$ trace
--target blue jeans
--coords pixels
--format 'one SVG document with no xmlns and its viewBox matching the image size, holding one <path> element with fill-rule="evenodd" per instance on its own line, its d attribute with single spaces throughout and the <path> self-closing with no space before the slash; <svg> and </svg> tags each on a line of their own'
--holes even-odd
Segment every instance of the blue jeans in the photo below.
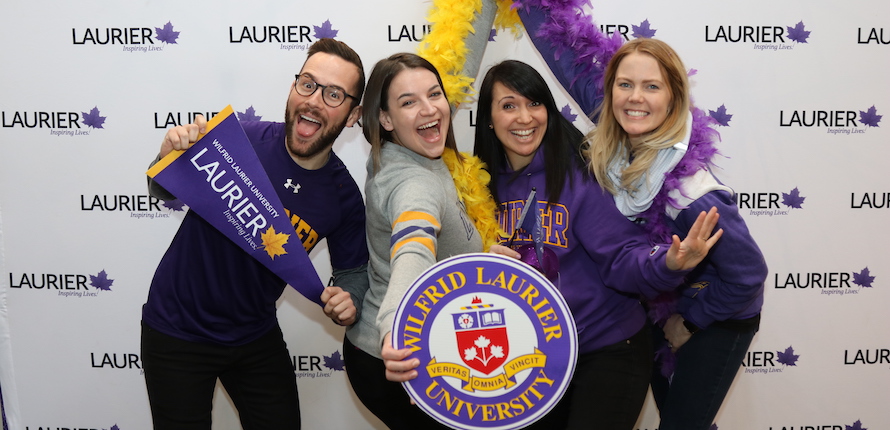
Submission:
<svg viewBox="0 0 890 430">
<path fill-rule="evenodd" d="M 141 355 L 154 428 L 168 430 L 210 430 L 212 402 L 217 379 L 222 383 L 238 411 L 243 429 L 299 429 L 301 425 L 295 371 L 280 329 L 277 325 L 262 337 L 245 345 L 233 347 L 184 341 L 161 333 L 143 323 Z"/>
<path fill-rule="evenodd" d="M 653 373 L 652 388 L 654 397 L 659 408 L 661 420 L 658 430 L 709 430 L 730 387 L 758 328 L 757 324 L 743 329 L 721 327 L 718 323 L 705 329 L 699 330 L 677 351 L 675 368 L 673 376 L 669 382 L 657 369 Z M 656 342 L 656 349 L 666 342 L 660 329 L 656 329 L 661 334 L 660 343 Z"/>
</svg>

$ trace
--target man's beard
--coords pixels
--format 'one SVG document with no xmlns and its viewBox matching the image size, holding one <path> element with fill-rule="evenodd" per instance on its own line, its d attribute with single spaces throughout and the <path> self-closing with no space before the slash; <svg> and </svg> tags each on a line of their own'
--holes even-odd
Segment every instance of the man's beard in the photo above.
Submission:
<svg viewBox="0 0 890 430">
<path fill-rule="evenodd" d="M 286 128 L 286 145 L 290 153 L 301 158 L 310 158 L 322 152 L 332 145 L 345 127 L 348 117 L 345 117 L 340 123 L 333 127 L 323 124 L 321 125 L 322 129 L 317 133 L 321 133 L 314 142 L 306 146 L 295 147 L 293 143 L 302 141 L 301 137 L 294 134 L 294 126 L 301 112 L 290 113 L 287 107 L 285 116 L 286 120 L 285 124 Z M 320 117 L 318 114 L 314 117 Z"/>
</svg>

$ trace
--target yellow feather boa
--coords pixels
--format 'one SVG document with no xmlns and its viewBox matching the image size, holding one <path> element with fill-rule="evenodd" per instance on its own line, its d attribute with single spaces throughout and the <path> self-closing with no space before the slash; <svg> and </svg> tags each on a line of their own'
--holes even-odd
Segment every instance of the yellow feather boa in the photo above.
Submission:
<svg viewBox="0 0 890 430">
<path fill-rule="evenodd" d="M 497 12 L 494 24 L 496 29 L 509 29 L 517 38 L 521 33 L 521 21 L 516 11 L 512 7 L 514 3 L 514 0 L 497 0 Z"/>
<path fill-rule="evenodd" d="M 471 101 L 475 78 L 462 75 L 468 49 L 464 40 L 473 30 L 473 22 L 477 13 L 481 13 L 483 0 L 434 0 L 428 19 L 432 29 L 419 44 L 418 54 L 432 63 L 440 73 L 447 96 L 452 105 L 456 106 Z M 491 177 L 484 164 L 478 157 L 463 154 L 463 162 L 459 161 L 455 152 L 446 148 L 442 157 L 452 176 L 459 196 L 482 238 L 484 251 L 488 251 L 490 247 L 506 235 L 501 229 L 495 217 L 497 207 L 488 187 Z M 520 34 L 521 22 L 516 11 L 511 8 L 514 0 L 497 0 L 497 13 L 495 19 L 495 27 L 499 29 L 508 28 L 516 35 Z"/>
<path fill-rule="evenodd" d="M 482 0 L 434 0 L 432 8 L 427 19 L 431 26 L 431 31 L 422 40 L 418 49 L 418 54 L 432 63 L 440 73 L 449 101 L 455 106 L 470 99 L 470 89 L 474 79 L 460 74 L 465 62 L 467 49 L 464 40 L 473 30 L 472 24 L 475 14 L 482 11 Z"/>
<path fill-rule="evenodd" d="M 491 177 L 484 164 L 478 157 L 463 154 L 463 163 L 458 160 L 455 152 L 447 147 L 443 153 L 442 158 L 449 170 L 453 179 L 459 196 L 466 208 L 467 213 L 473 221 L 483 241 L 483 250 L 487 252 L 493 244 L 498 243 L 499 239 L 504 235 L 495 217 L 497 207 L 488 187 Z"/>
<path fill-rule="evenodd" d="M 432 63 L 441 75 L 445 91 L 451 104 L 455 106 L 471 101 L 475 78 L 461 75 L 466 60 L 467 48 L 464 40 L 473 30 L 472 23 L 475 19 L 475 14 L 482 11 L 482 0 L 434 0 L 427 20 L 431 25 L 431 30 L 420 43 L 418 54 Z M 495 21 L 496 28 L 509 28 L 518 36 L 521 22 L 515 10 L 510 8 L 514 0 L 497 0 L 497 10 Z"/>
</svg>

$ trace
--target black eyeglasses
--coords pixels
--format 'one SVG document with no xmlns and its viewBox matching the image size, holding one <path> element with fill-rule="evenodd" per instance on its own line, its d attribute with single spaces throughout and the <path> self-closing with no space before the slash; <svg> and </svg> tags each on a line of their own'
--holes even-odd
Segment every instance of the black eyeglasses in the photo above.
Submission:
<svg viewBox="0 0 890 430">
<path fill-rule="evenodd" d="M 357 98 L 347 93 L 341 88 L 334 86 L 330 86 L 319 84 L 307 76 L 303 75 L 297 74 L 294 86 L 295 91 L 302 96 L 310 96 L 315 93 L 318 88 L 322 88 L 322 96 L 323 100 L 329 107 L 334 108 L 338 107 L 343 104 L 347 97 L 352 98 L 358 102 Z"/>
</svg>

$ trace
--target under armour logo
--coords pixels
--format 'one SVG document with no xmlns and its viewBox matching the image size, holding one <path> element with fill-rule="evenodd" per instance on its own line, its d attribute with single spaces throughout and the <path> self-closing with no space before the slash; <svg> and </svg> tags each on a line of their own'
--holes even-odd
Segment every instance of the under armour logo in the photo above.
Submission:
<svg viewBox="0 0 890 430">
<path fill-rule="evenodd" d="M 296 194 L 298 193 L 301 186 L 300 184 L 293 184 L 292 179 L 287 179 L 286 183 L 284 185 L 285 189 L 291 188 L 293 189 L 293 193 Z"/>
</svg>

